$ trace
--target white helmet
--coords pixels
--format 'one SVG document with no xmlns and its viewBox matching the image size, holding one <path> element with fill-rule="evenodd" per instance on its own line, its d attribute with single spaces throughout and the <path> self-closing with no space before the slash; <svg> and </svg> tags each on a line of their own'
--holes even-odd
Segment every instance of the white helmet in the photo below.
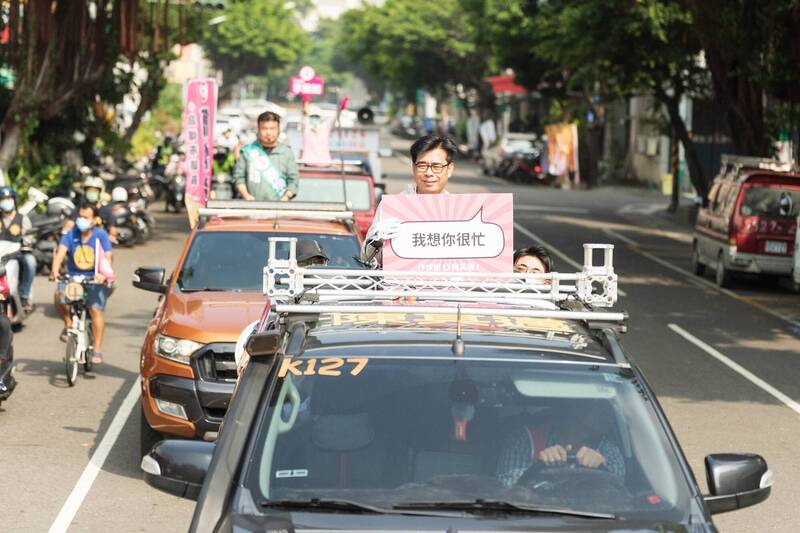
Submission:
<svg viewBox="0 0 800 533">
<path fill-rule="evenodd" d="M 96 188 L 101 191 L 105 191 L 105 183 L 103 179 L 99 177 L 95 176 L 90 176 L 85 178 L 82 185 L 84 189 L 89 188 Z"/>
<path fill-rule="evenodd" d="M 111 193 L 111 198 L 112 202 L 127 202 L 128 196 L 127 190 L 123 187 L 118 186 L 113 189 Z"/>
</svg>

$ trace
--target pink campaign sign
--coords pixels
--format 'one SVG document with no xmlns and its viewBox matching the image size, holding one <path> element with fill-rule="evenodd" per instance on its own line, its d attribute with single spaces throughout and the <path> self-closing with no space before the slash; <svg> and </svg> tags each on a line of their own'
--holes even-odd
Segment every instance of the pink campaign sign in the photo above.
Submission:
<svg viewBox="0 0 800 533">
<path fill-rule="evenodd" d="M 394 218 L 401 222 L 401 235 L 393 240 L 383 250 L 383 269 L 388 270 L 434 272 L 512 272 L 513 250 L 513 194 L 497 194 L 384 195 L 380 206 L 382 218 Z"/>
<path fill-rule="evenodd" d="M 184 88 L 183 140 L 186 160 L 184 166 L 186 174 L 186 196 L 196 203 L 204 206 L 207 202 L 207 197 L 212 177 L 213 145 L 213 128 L 217 104 L 217 85 L 215 79 L 195 79 L 188 81 Z"/>
</svg>

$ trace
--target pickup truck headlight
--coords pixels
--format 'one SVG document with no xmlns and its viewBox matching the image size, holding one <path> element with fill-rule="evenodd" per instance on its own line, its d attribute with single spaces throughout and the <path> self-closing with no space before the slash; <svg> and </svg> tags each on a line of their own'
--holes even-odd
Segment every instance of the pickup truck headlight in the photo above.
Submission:
<svg viewBox="0 0 800 533">
<path fill-rule="evenodd" d="M 163 335 L 157 335 L 155 342 L 155 350 L 158 355 L 167 359 L 183 364 L 190 365 L 190 355 L 200 348 L 202 344 L 186 339 L 179 339 Z"/>
</svg>

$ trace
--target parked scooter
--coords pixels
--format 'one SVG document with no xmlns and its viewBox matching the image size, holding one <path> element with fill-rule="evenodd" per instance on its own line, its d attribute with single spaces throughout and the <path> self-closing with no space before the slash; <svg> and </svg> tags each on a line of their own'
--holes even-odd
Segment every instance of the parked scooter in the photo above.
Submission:
<svg viewBox="0 0 800 533">
<path fill-rule="evenodd" d="M 17 383 L 14 376 L 13 337 L 13 333 L 11 321 L 7 315 L 8 300 L 10 293 L 10 287 L 4 269 L 0 266 L 0 405 L 4 401 L 8 399 L 16 387 Z"/>
<path fill-rule="evenodd" d="M 24 310 L 19 292 L 19 266 L 17 261 L 11 261 L 21 252 L 22 246 L 20 242 L 0 241 L 0 266 L 4 274 L 5 279 L 9 289 L 8 295 L 3 299 L 6 310 L 5 314 L 10 320 L 12 326 L 21 326 L 29 314 Z"/>
</svg>

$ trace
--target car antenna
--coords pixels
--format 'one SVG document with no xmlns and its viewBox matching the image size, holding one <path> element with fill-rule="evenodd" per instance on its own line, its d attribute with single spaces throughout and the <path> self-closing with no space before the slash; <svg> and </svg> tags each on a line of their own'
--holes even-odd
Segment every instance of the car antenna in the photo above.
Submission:
<svg viewBox="0 0 800 533">
<path fill-rule="evenodd" d="M 346 180 L 345 169 L 343 155 L 343 145 L 341 123 L 341 112 L 346 109 L 349 98 L 349 96 L 343 97 L 337 110 L 336 121 L 337 134 L 339 139 L 339 162 L 341 170 L 341 178 L 343 193 L 343 200 L 347 210 L 349 208 L 347 197 Z"/>
<path fill-rule="evenodd" d="M 462 336 L 461 306 L 462 305 L 458 305 L 457 308 L 456 333 L 456 337 L 452 345 L 452 351 L 455 356 L 464 356 L 465 346 Z"/>
</svg>

